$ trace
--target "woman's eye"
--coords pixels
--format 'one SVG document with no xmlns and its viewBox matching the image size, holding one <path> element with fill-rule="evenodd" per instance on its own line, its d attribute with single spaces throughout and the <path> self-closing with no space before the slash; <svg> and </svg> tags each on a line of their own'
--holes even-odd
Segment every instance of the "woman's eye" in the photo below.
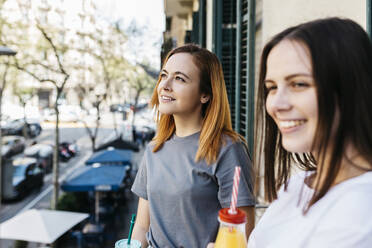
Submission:
<svg viewBox="0 0 372 248">
<path fill-rule="evenodd" d="M 292 87 L 297 88 L 295 89 L 307 88 L 309 85 L 310 84 L 305 82 L 299 81 L 301 82 L 294 82 L 292 83 Z"/>
<path fill-rule="evenodd" d="M 184 82 L 186 81 L 182 78 L 178 76 L 177 76 L 174 78 L 178 81 Z"/>
<path fill-rule="evenodd" d="M 277 88 L 276 85 L 270 85 L 272 84 L 268 85 L 265 85 L 265 87 L 268 93 L 269 92 L 275 90 Z"/>
<path fill-rule="evenodd" d="M 160 78 L 163 78 L 161 79 L 166 78 L 166 74 L 165 73 L 161 73 L 163 74 L 160 74 Z"/>
</svg>

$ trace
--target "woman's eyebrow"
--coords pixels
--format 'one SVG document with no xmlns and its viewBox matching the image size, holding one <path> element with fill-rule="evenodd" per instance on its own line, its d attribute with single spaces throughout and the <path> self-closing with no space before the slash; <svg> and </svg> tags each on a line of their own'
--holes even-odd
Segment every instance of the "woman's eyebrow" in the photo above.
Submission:
<svg viewBox="0 0 372 248">
<path fill-rule="evenodd" d="M 189 79 L 191 78 L 184 73 L 179 71 L 176 71 L 175 74 L 180 74 L 184 76 L 188 79 Z"/>
<path fill-rule="evenodd" d="M 177 71 L 173 74 L 177 75 L 178 74 L 182 75 L 188 79 L 191 80 L 189 76 L 186 74 L 180 71 Z M 169 74 L 167 70 L 166 69 L 162 69 L 161 71 L 167 74 Z"/>
<path fill-rule="evenodd" d="M 286 79 L 287 81 L 293 78 L 301 76 L 304 77 L 314 77 L 310 74 L 306 73 L 294 73 L 296 74 L 292 74 L 285 77 L 285 81 Z M 272 83 L 276 82 L 272 79 L 268 78 L 269 79 L 266 79 L 262 82 L 267 83 Z"/>
<path fill-rule="evenodd" d="M 285 80 L 289 80 L 293 78 L 301 76 L 304 77 L 312 77 L 312 75 L 307 73 L 295 73 L 297 74 L 292 74 L 285 77 Z"/>
<path fill-rule="evenodd" d="M 266 79 L 262 82 L 267 83 L 274 83 L 274 80 L 270 79 Z"/>
</svg>

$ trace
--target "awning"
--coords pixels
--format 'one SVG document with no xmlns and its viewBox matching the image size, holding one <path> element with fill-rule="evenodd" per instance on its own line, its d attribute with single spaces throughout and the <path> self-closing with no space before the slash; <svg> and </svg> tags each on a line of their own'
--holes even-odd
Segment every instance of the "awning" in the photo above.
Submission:
<svg viewBox="0 0 372 248">
<path fill-rule="evenodd" d="M 115 165 L 106 165 L 102 166 L 98 165 L 94 165 L 92 166 L 86 166 L 80 167 L 71 175 L 66 179 L 64 181 L 61 186 L 62 190 L 72 192 L 98 191 L 117 191 L 122 185 L 127 172 L 129 170 L 129 166 Z"/>
<path fill-rule="evenodd" d="M 131 150 L 135 152 L 138 152 L 139 150 L 139 145 L 134 142 L 122 139 L 122 137 L 120 136 L 103 144 L 99 145 L 99 147 L 94 151 L 98 151 L 105 150 L 110 147 L 112 147 L 116 149 L 127 150 Z"/>
<path fill-rule="evenodd" d="M 0 238 L 2 239 L 21 240 L 40 243 L 44 243 L 48 244 L 52 243 L 67 231 L 80 222 L 88 217 L 89 215 L 85 213 L 80 213 L 64 211 L 60 211 L 41 209 L 31 209 L 19 214 L 8 220 L 0 224 Z"/>
<path fill-rule="evenodd" d="M 96 163 L 105 164 L 119 164 L 121 165 L 130 164 L 130 163 L 132 156 L 132 151 L 129 150 L 111 149 L 110 148 L 106 150 L 102 150 L 95 153 L 86 161 L 86 164 L 89 165 Z"/>
<path fill-rule="evenodd" d="M 81 192 L 92 191 L 96 192 L 95 195 L 95 217 L 97 224 L 99 221 L 99 193 L 103 191 L 117 191 L 123 185 L 123 181 L 129 169 L 129 165 L 105 165 L 95 164 L 91 166 L 84 166 L 79 168 L 62 183 L 61 186 L 62 190 L 70 192 Z"/>
</svg>

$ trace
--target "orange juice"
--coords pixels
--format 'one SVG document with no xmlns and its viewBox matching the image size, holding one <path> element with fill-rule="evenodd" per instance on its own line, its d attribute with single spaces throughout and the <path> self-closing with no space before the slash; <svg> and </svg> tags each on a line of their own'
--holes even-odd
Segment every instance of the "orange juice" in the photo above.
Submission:
<svg viewBox="0 0 372 248">
<path fill-rule="evenodd" d="M 218 215 L 218 219 L 220 223 L 219 229 L 215 243 L 215 248 L 246 248 L 247 244 L 245 232 L 245 225 L 247 220 L 244 212 L 238 209 L 237 208 L 235 213 L 230 213 L 228 208 L 224 208 L 219 211 Z"/>
<path fill-rule="evenodd" d="M 218 233 L 217 238 L 215 244 L 215 248 L 246 248 L 247 242 L 245 236 L 245 234 L 241 231 L 235 228 L 231 227 L 220 227 Z"/>
</svg>

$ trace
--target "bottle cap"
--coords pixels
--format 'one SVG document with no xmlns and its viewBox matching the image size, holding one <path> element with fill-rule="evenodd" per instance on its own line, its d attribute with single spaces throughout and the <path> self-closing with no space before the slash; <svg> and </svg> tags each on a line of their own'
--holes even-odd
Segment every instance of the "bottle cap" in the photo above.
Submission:
<svg viewBox="0 0 372 248">
<path fill-rule="evenodd" d="M 236 214 L 231 214 L 228 212 L 229 208 L 224 208 L 219 211 L 219 217 L 221 221 L 234 224 L 241 224 L 246 222 L 247 221 L 246 216 L 246 214 L 242 211 L 238 209 Z"/>
</svg>

